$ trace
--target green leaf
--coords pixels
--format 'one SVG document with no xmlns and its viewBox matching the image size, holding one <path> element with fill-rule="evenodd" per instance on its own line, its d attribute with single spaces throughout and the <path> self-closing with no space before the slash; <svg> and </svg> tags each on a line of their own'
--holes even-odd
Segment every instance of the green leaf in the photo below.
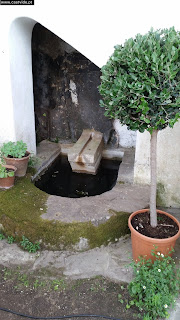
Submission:
<svg viewBox="0 0 180 320">
<path fill-rule="evenodd" d="M 14 175 L 14 171 L 9 171 L 8 174 L 9 177 L 13 177 Z"/>
<path fill-rule="evenodd" d="M 5 142 L 1 148 L 1 154 L 6 157 L 11 156 L 15 158 L 22 158 L 25 154 L 27 150 L 27 145 L 22 140 L 15 142 L 10 142 L 6 143 Z"/>
<path fill-rule="evenodd" d="M 132 293 L 135 294 L 136 294 L 137 290 L 136 291 L 136 286 L 133 286 L 132 289 Z"/>
<path fill-rule="evenodd" d="M 158 53 L 154 52 L 152 54 L 152 59 L 155 64 L 157 61 L 157 54 Z"/>
</svg>

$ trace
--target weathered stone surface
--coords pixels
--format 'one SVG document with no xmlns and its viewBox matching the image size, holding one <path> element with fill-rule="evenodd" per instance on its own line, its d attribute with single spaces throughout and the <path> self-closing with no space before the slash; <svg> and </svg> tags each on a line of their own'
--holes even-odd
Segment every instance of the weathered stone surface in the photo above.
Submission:
<svg viewBox="0 0 180 320">
<path fill-rule="evenodd" d="M 32 180 L 35 180 L 38 175 L 48 168 L 61 152 L 61 148 L 60 145 L 46 140 L 42 141 L 41 141 L 39 145 L 37 147 L 38 161 L 36 165 L 35 166 L 36 170 L 36 174 L 33 176 Z"/>
<path fill-rule="evenodd" d="M 87 252 L 79 253 L 70 256 L 66 258 L 66 269 L 63 273 L 67 276 L 70 276 L 74 278 L 83 278 L 92 277 L 92 275 L 102 275 L 107 270 L 109 262 L 109 256 L 108 252 L 104 251 L 101 252 L 101 251 L 97 249 L 94 249 Z"/>
<path fill-rule="evenodd" d="M 43 268 L 51 268 L 60 269 L 62 272 L 65 266 L 65 261 L 66 253 L 64 252 L 60 252 L 54 251 L 56 252 L 50 251 L 45 250 L 40 253 L 38 258 L 36 260 L 33 265 L 33 270 Z"/>
<path fill-rule="evenodd" d="M 105 143 L 109 140 L 110 132 L 112 129 L 112 121 L 107 119 L 104 115 L 104 110 L 99 107 L 100 96 L 97 88 L 100 83 L 100 69 L 85 57 L 69 45 L 39 24 L 36 24 L 33 31 L 32 42 L 33 70 L 34 98 L 37 140 L 38 142 L 45 139 L 58 140 L 65 141 L 70 140 L 75 142 L 80 136 L 83 130 L 88 128 L 98 130 L 104 134 Z"/>
<path fill-rule="evenodd" d="M 72 171 L 81 173 L 81 172 L 85 173 L 96 174 L 98 168 L 102 157 L 102 152 L 104 144 L 103 143 L 103 134 L 94 130 L 85 129 L 82 133 L 79 139 L 69 151 L 68 154 L 68 159 L 70 163 L 72 170 Z"/>
<path fill-rule="evenodd" d="M 149 200 L 149 186 L 143 186 L 123 184 L 117 184 L 117 185 L 111 190 L 100 195 L 95 196 L 91 197 L 73 198 L 66 198 L 52 195 L 48 197 L 47 206 L 47 212 L 40 217 L 50 220 L 58 220 L 64 222 L 82 221 L 82 222 L 94 220 L 100 223 L 107 221 L 106 217 L 113 215 L 113 210 L 119 212 L 132 212 L 145 207 L 148 206 Z"/>
<path fill-rule="evenodd" d="M 36 259 L 36 254 L 30 254 L 27 252 L 25 252 L 19 248 L 18 248 L 16 244 L 8 244 L 5 240 L 1 240 L 3 241 L 0 241 L 0 263 L 5 266 L 16 265 L 33 265 Z"/>
</svg>

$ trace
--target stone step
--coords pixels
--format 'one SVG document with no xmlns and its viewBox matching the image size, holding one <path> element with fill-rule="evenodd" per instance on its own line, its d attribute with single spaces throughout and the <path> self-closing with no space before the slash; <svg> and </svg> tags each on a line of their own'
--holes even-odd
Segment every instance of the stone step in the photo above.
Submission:
<svg viewBox="0 0 180 320">
<path fill-rule="evenodd" d="M 98 168 L 102 157 L 103 145 L 104 147 L 103 140 L 103 134 L 99 132 L 94 130 L 87 129 L 82 132 L 81 136 L 71 149 L 69 149 L 68 154 L 68 160 L 70 163 L 71 167 L 74 172 L 93 174 L 96 174 Z"/>
</svg>

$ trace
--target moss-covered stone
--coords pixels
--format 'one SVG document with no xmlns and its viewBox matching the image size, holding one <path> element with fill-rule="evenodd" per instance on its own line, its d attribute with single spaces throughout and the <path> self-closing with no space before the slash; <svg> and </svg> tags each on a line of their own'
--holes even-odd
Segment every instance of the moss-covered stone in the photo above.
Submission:
<svg viewBox="0 0 180 320">
<path fill-rule="evenodd" d="M 80 237 L 88 239 L 89 246 L 91 248 L 105 244 L 128 233 L 128 226 L 127 222 L 129 214 L 124 212 L 114 212 L 113 216 L 106 222 L 96 227 L 90 222 L 83 222 L 65 223 L 57 221 L 51 221 L 42 219 L 40 215 L 46 211 L 46 203 L 48 195 L 34 186 L 31 182 L 31 171 L 24 177 L 20 178 L 16 178 L 15 185 L 13 188 L 5 191 L 0 190 L 0 222 L 3 226 L 5 235 L 12 235 L 18 243 L 22 239 L 22 235 L 25 235 L 29 240 L 33 242 L 41 240 L 42 246 L 57 249 L 62 248 L 60 249 L 70 248 L 79 241 Z"/>
</svg>

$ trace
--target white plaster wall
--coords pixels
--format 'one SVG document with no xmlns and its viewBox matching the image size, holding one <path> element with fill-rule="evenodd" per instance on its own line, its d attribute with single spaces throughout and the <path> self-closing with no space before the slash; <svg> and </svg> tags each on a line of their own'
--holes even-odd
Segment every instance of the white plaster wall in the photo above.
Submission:
<svg viewBox="0 0 180 320">
<path fill-rule="evenodd" d="M 173 129 L 169 128 L 169 127 L 163 130 L 158 133 L 157 158 L 157 182 L 158 182 L 161 201 L 162 204 L 166 206 L 176 207 L 180 207 L 180 121 L 176 123 Z M 146 184 L 150 184 L 150 134 L 146 132 L 142 134 L 138 132 L 137 139 L 135 162 L 134 179 L 135 183 Z"/>
<path fill-rule="evenodd" d="M 34 20 L 27 18 L 19 18 L 12 22 L 10 28 L 9 37 L 10 59 L 10 66 L 12 89 L 11 87 L 14 113 L 14 124 L 16 140 L 23 140 L 28 144 L 28 148 L 31 153 L 31 151 L 35 152 L 36 148 L 35 132 L 34 109 L 33 85 L 32 74 L 31 44 L 32 30 L 36 22 Z"/>
<path fill-rule="evenodd" d="M 15 130 L 14 126 L 13 107 L 12 101 L 11 86 L 11 82 L 9 58 L 8 41 L 8 29 L 4 29 L 4 31 L 1 35 L 0 48 L 0 145 L 4 142 L 6 142 L 12 139 L 13 141 L 15 138 Z"/>
<path fill-rule="evenodd" d="M 118 137 L 118 145 L 122 147 L 130 148 L 131 147 L 135 147 L 136 145 L 136 140 L 137 132 L 130 130 L 128 130 L 126 125 L 122 125 L 119 121 L 120 120 L 115 119 L 113 123 L 113 126 L 115 130 Z"/>
</svg>

